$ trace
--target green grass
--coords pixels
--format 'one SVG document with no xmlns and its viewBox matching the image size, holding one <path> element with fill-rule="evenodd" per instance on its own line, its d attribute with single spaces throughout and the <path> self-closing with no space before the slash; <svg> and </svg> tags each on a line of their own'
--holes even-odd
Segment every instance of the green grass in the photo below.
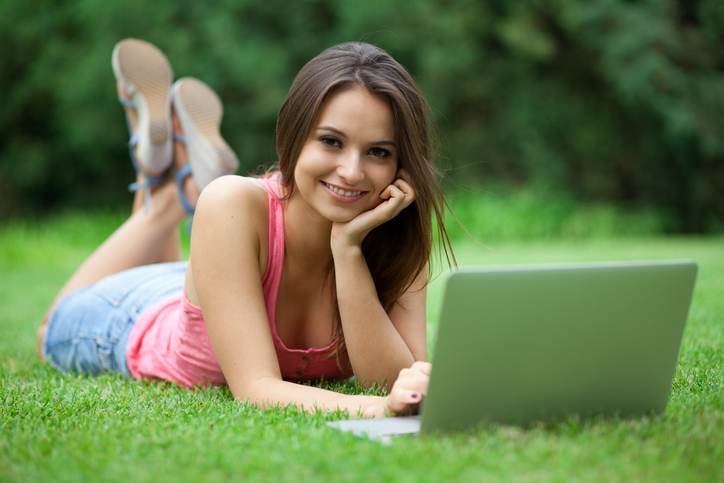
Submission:
<svg viewBox="0 0 724 483">
<path fill-rule="evenodd" d="M 577 201 L 572 195 L 561 192 L 548 192 L 540 188 L 524 187 L 516 190 L 509 187 L 476 187 L 467 189 L 458 189 L 447 198 L 461 226 L 448 214 L 445 224 L 452 238 L 458 238 L 467 233 L 486 241 L 561 239 L 579 239 L 650 236 L 664 233 L 672 222 L 663 211 L 651 207 L 615 205 L 603 203 Z"/>
<path fill-rule="evenodd" d="M 165 383 L 139 383 L 113 374 L 94 378 L 62 374 L 35 359 L 35 329 L 51 298 L 72 270 L 121 218 L 121 215 L 68 215 L 41 222 L 13 222 L 0 230 L 0 481 L 216 481 L 261 480 L 424 481 L 538 480 L 571 481 L 723 481 L 724 441 L 724 238 L 568 238 L 538 242 L 492 242 L 485 244 L 458 237 L 455 244 L 461 265 L 670 258 L 693 258 L 701 265 L 667 412 L 662 416 L 632 420 L 601 419 L 582 421 L 575 419 L 525 430 L 495 425 L 482 426 L 472 433 L 440 438 L 399 439 L 387 446 L 328 429 L 323 422 L 340 417 L 334 414 L 307 415 L 295 409 L 261 411 L 252 406 L 235 402 L 226 388 L 187 391 Z M 441 276 L 430 285 L 430 331 L 433 335 L 440 301 Z M 347 392 L 358 390 L 350 384 L 330 387 Z"/>
</svg>

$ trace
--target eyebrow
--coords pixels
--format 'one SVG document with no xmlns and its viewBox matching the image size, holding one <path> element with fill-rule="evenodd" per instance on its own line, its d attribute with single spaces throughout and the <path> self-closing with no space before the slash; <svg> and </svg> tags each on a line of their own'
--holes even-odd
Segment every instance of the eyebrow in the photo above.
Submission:
<svg viewBox="0 0 724 483">
<path fill-rule="evenodd" d="M 332 132 L 337 134 L 343 137 L 346 137 L 346 134 L 342 131 L 331 126 L 321 126 L 316 129 L 319 130 L 323 130 Z M 369 144 L 376 145 L 388 145 L 396 147 L 396 142 L 389 140 L 382 140 L 374 142 Z"/>
</svg>

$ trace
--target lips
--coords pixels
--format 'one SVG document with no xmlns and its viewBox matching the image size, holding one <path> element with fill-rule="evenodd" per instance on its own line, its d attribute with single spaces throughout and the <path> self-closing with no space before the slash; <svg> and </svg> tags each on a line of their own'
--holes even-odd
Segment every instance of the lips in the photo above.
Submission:
<svg viewBox="0 0 724 483">
<path fill-rule="evenodd" d="M 356 190 L 347 190 L 335 185 L 330 184 L 323 181 L 320 181 L 323 187 L 336 199 L 347 202 L 353 202 L 358 200 L 362 198 L 368 191 Z"/>
</svg>

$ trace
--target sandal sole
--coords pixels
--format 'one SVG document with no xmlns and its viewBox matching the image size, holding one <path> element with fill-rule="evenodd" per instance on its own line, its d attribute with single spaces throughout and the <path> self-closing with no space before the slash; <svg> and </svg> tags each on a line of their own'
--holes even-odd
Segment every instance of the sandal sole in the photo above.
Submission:
<svg viewBox="0 0 724 483">
<path fill-rule="evenodd" d="M 223 114 L 223 106 L 219 98 L 213 90 L 204 83 L 194 78 L 182 78 L 173 84 L 173 105 L 179 120 L 186 142 L 187 155 L 197 187 L 201 191 L 210 182 L 217 177 L 228 174 L 233 174 L 239 166 L 239 161 L 234 152 L 220 134 L 220 127 Z"/>
<path fill-rule="evenodd" d="M 116 78 L 130 94 L 138 112 L 138 127 L 139 135 L 138 156 L 141 167 L 148 174 L 158 174 L 170 166 L 172 160 L 170 104 L 170 95 L 172 72 L 169 62 L 163 53 L 150 43 L 136 39 L 124 39 L 115 45 L 112 56 L 112 66 Z"/>
</svg>

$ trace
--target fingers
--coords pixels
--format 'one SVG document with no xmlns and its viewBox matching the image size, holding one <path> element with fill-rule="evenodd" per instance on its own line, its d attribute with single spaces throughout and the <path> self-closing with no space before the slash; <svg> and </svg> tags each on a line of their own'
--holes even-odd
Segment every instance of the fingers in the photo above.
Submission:
<svg viewBox="0 0 724 483">
<path fill-rule="evenodd" d="M 387 399 L 387 406 L 394 414 L 404 414 L 418 411 L 421 403 L 426 394 L 431 370 L 431 364 L 424 361 L 417 361 L 408 368 L 404 368 L 400 371 L 398 376 Z"/>
<path fill-rule="evenodd" d="M 399 188 L 393 184 L 391 184 L 384 189 L 380 196 L 383 201 L 378 207 L 383 215 L 384 221 L 394 218 L 398 214 L 407 206 L 404 193 Z"/>
<path fill-rule="evenodd" d="M 429 379 L 429 375 L 416 368 L 403 368 L 399 374 L 396 382 L 400 387 L 400 388 L 408 391 L 417 392 L 426 396 Z"/>
<path fill-rule="evenodd" d="M 392 189 L 392 185 L 388 185 L 380 194 L 380 198 L 384 200 L 387 200 L 391 198 L 392 194 L 391 189 Z"/>
<path fill-rule="evenodd" d="M 401 179 L 397 179 L 393 184 L 402 194 L 404 200 L 406 204 L 406 206 L 412 203 L 415 199 L 415 193 L 410 184 L 405 181 Z"/>
<path fill-rule="evenodd" d="M 393 192 L 399 196 L 412 197 L 414 198 L 414 192 L 410 184 L 403 180 L 399 178 L 395 180 L 383 190 L 380 196 L 384 194 L 390 195 L 391 191 L 394 187 L 395 191 Z"/>
<path fill-rule="evenodd" d="M 396 182 L 390 185 L 389 185 L 386 191 L 388 191 L 390 195 L 391 198 L 401 201 L 404 201 L 405 197 L 405 193 L 400 187 L 395 184 Z"/>
<path fill-rule="evenodd" d="M 385 188 L 380 195 L 380 198 L 384 200 L 390 200 L 394 202 L 393 208 L 398 211 L 394 212 L 395 216 L 400 211 L 411 204 L 415 200 L 415 195 L 410 185 L 401 179 L 398 179 Z"/>
<path fill-rule="evenodd" d="M 429 377 L 432 369 L 432 364 L 428 362 L 424 361 L 416 361 L 410 368 L 410 369 L 415 370 L 417 370 L 423 373 Z"/>
<path fill-rule="evenodd" d="M 386 399 L 386 409 L 390 411 L 394 415 L 407 415 L 416 413 L 418 411 L 423 398 L 422 394 L 416 391 L 404 390 L 394 390 Z"/>
<path fill-rule="evenodd" d="M 369 231 L 377 226 L 390 220 L 395 217 L 415 200 L 415 193 L 410 183 L 402 178 L 397 178 L 394 182 L 384 188 L 379 195 L 380 202 L 375 204 L 373 208 L 363 213 L 347 224 L 349 226 L 344 230 L 351 230 L 347 233 L 351 235 L 353 230 L 362 235 L 355 235 L 355 238 L 363 239 Z M 398 175 L 410 178 L 402 169 Z"/>
<path fill-rule="evenodd" d="M 411 202 L 415 200 L 416 196 L 415 191 L 413 187 L 412 179 L 407 171 L 401 168 L 398 172 L 398 179 L 395 180 L 394 184 L 405 193 L 406 198 Z"/>
<path fill-rule="evenodd" d="M 409 404 L 416 404 L 422 401 L 422 395 L 420 392 L 414 391 L 408 391 L 407 398 L 406 402 Z"/>
<path fill-rule="evenodd" d="M 400 371 L 400 375 L 405 374 L 410 374 L 416 372 L 420 373 L 428 377 L 429 377 L 432 369 L 431 363 L 424 361 L 416 361 L 408 368 L 404 368 Z"/>
</svg>

